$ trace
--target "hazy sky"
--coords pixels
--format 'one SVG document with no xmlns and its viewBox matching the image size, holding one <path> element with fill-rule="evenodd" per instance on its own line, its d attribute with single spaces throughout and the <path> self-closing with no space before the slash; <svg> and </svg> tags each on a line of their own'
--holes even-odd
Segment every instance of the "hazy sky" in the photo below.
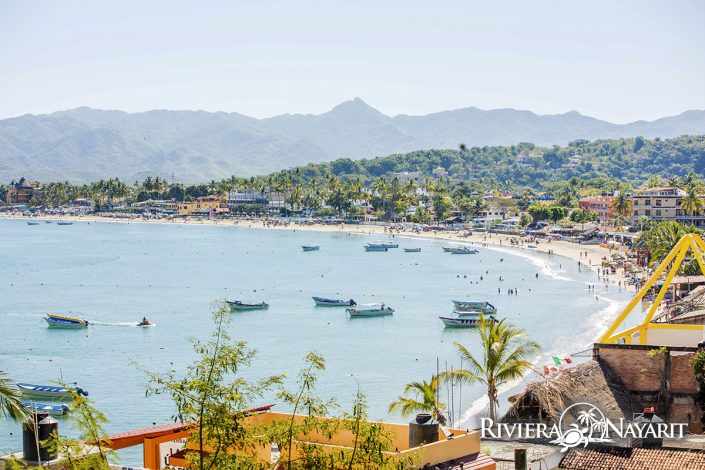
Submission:
<svg viewBox="0 0 705 470">
<path fill-rule="evenodd" d="M 157 108 L 235 111 L 260 118 L 285 113 L 320 113 L 357 95 L 385 114 L 421 114 L 469 106 L 484 108 L 515 107 L 545 114 L 575 111 L 615 122 L 657 118 L 691 109 L 705 109 L 705 1 L 527 1 L 330 1 L 131 1 L 63 1 L 0 0 L 0 117 L 47 112 L 81 106 L 139 111 Z"/>
</svg>

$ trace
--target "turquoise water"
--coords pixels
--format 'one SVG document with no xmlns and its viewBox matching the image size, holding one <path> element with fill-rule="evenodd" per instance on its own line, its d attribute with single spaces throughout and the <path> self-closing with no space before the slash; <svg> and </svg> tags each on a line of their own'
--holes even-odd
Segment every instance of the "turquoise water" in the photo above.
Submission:
<svg viewBox="0 0 705 470">
<path fill-rule="evenodd" d="M 180 371 L 194 358 L 187 337 L 206 338 L 212 327 L 210 316 L 212 301 L 225 298 L 270 303 L 270 310 L 235 313 L 230 333 L 259 351 L 249 377 L 283 373 L 296 376 L 306 352 L 314 350 L 326 357 L 327 369 L 318 388 L 322 396 L 334 396 L 345 406 L 352 401 L 356 388 L 355 376 L 368 397 L 371 417 L 400 422 L 400 417 L 387 415 L 386 407 L 410 381 L 429 378 L 436 370 L 436 363 L 459 366 L 452 342 L 457 341 L 477 351 L 477 335 L 471 330 L 445 330 L 437 315 L 450 315 L 452 298 L 486 299 L 542 345 L 545 354 L 565 354 L 587 349 L 628 295 L 611 286 L 608 293 L 598 284 L 595 294 L 588 292 L 587 284 L 597 282 L 596 274 L 565 258 L 526 251 L 482 248 L 479 255 L 451 255 L 441 251 L 442 242 L 398 238 L 401 248 L 384 253 L 366 253 L 362 248 L 368 237 L 347 234 L 238 229 L 219 226 L 89 223 L 27 225 L 25 221 L 0 220 L 0 292 L 0 368 L 17 381 L 46 384 L 60 379 L 80 384 L 110 420 L 108 431 L 115 432 L 169 422 L 173 411 L 166 397 L 145 397 L 146 376 L 139 368 L 158 371 L 173 367 Z M 355 299 L 358 303 L 383 302 L 397 310 L 393 316 L 350 320 L 342 309 L 313 307 L 312 295 Z M 46 312 L 74 315 L 100 323 L 86 330 L 49 330 L 42 319 Z M 21 448 L 20 434 L 16 424 L 0 420 L 0 453 Z M 483 391 L 478 387 L 463 387 L 461 400 L 455 390 L 456 415 L 465 415 Z M 126 325 L 147 315 L 158 327 L 144 329 Z M 139 451 L 126 451 L 123 463 L 141 464 Z M 320 244 L 319 252 L 302 252 L 300 244 Z M 423 247 L 421 253 L 404 253 L 403 247 Z M 509 288 L 518 288 L 518 295 L 506 295 Z M 482 410 L 482 402 L 476 402 L 473 410 Z M 266 398 L 256 405 L 274 402 Z"/>
</svg>

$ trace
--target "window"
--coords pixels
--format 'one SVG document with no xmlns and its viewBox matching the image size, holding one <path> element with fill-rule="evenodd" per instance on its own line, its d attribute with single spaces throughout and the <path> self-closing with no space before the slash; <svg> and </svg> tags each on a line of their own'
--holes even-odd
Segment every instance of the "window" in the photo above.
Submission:
<svg viewBox="0 0 705 470">
<path fill-rule="evenodd" d="M 634 210 L 633 213 L 634 216 L 638 216 L 639 215 L 639 211 L 638 210 Z"/>
<path fill-rule="evenodd" d="M 651 205 L 651 201 L 650 199 L 646 199 L 645 201 L 645 205 L 649 206 Z"/>
<path fill-rule="evenodd" d="M 658 207 L 661 207 L 661 201 L 660 199 L 656 199 L 656 204 L 654 204 Z"/>
<path fill-rule="evenodd" d="M 645 210 L 645 214 L 646 216 L 650 216 L 651 215 L 651 211 L 649 210 Z"/>
<path fill-rule="evenodd" d="M 661 210 L 656 210 L 656 216 L 661 216 Z"/>
</svg>

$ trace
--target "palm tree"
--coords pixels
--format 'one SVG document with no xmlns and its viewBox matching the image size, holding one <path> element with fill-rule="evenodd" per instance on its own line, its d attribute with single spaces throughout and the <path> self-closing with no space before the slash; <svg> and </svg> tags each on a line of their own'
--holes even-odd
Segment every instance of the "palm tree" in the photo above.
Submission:
<svg viewBox="0 0 705 470">
<path fill-rule="evenodd" d="M 690 215 L 691 225 L 692 225 L 696 214 L 700 214 L 705 206 L 702 196 L 701 196 L 695 183 L 688 186 L 688 187 L 686 196 L 682 199 L 678 207 Z"/>
<path fill-rule="evenodd" d="M 640 237 L 640 242 L 644 243 L 648 249 L 651 257 L 651 264 L 656 264 L 661 262 L 675 246 L 684 235 L 691 233 L 699 233 L 700 231 L 692 226 L 685 226 L 675 221 L 663 221 L 653 225 L 649 229 L 644 231 Z"/>
<path fill-rule="evenodd" d="M 610 205 L 616 212 L 618 216 L 626 217 L 630 214 L 632 203 L 629 197 L 624 190 L 620 190 L 614 198 Z"/>
<path fill-rule="evenodd" d="M 18 389 L 13 385 L 11 380 L 6 375 L 3 371 L 0 371 L 0 415 L 17 421 L 23 421 L 28 417 L 28 413 L 27 409 L 21 401 L 21 395 Z"/>
<path fill-rule="evenodd" d="M 439 377 L 434 375 L 430 381 L 412 382 L 406 385 L 404 391 L 404 395 L 399 397 L 389 405 L 388 410 L 391 413 L 399 412 L 402 417 L 407 418 L 417 413 L 430 413 L 434 419 L 442 425 L 446 425 L 446 419 L 443 413 L 446 409 L 446 405 L 437 401 L 439 386 Z M 414 393 L 416 397 L 412 398 L 408 397 L 409 393 Z"/>
<path fill-rule="evenodd" d="M 441 373 L 441 378 L 471 384 L 480 383 L 486 386 L 489 403 L 490 418 L 496 421 L 497 399 L 499 387 L 508 382 L 521 378 L 532 367 L 530 359 L 538 353 L 540 349 L 539 344 L 526 338 L 526 332 L 503 319 L 497 322 L 486 318 L 481 314 L 478 331 L 480 338 L 481 355 L 477 357 L 466 347 L 458 343 L 454 342 L 463 363 L 467 364 L 467 368 Z"/>
</svg>

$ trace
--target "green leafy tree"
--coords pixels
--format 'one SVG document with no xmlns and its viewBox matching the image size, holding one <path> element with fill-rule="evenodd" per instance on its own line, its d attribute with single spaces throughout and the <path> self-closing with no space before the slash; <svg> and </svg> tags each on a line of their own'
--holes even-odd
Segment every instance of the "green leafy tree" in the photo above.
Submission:
<svg viewBox="0 0 705 470">
<path fill-rule="evenodd" d="M 702 195 L 699 190 L 698 186 L 696 182 L 691 182 L 687 187 L 686 196 L 680 201 L 679 208 L 687 213 L 691 219 L 691 225 L 693 223 L 695 216 L 701 214 L 705 206 Z"/>
<path fill-rule="evenodd" d="M 179 377 L 174 370 L 162 374 L 148 373 L 150 380 L 148 394 L 168 393 L 176 407 L 175 419 L 194 424 L 188 441 L 198 450 L 188 456 L 190 463 L 201 470 L 208 469 L 224 470 L 246 468 L 258 468 L 255 447 L 261 444 L 246 427 L 245 419 L 253 401 L 283 379 L 279 376 L 272 376 L 252 382 L 241 376 L 241 369 L 250 366 L 256 353 L 243 342 L 232 341 L 226 330 L 230 322 L 230 314 L 227 306 L 220 304 L 213 315 L 215 329 L 207 343 L 193 338 L 190 341 L 197 356 L 196 362 L 188 367 L 185 376 Z"/>
<path fill-rule="evenodd" d="M 21 394 L 19 390 L 4 372 L 0 370 L 0 415 L 16 421 L 25 421 L 29 414 L 27 409 L 21 401 Z"/>
</svg>

